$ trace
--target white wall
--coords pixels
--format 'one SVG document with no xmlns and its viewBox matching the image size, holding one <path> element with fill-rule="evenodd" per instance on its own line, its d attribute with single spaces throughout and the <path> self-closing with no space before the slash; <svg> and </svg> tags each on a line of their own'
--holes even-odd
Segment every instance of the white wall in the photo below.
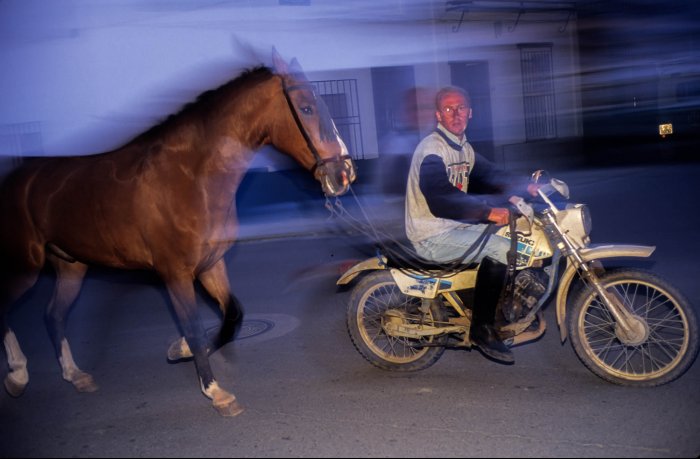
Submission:
<svg viewBox="0 0 700 459">
<path fill-rule="evenodd" d="M 193 99 L 198 94 L 235 77 L 242 69 L 261 63 L 269 64 L 270 49 L 275 45 L 285 58 L 296 56 L 312 79 L 358 78 L 365 150 L 369 155 L 377 150 L 370 73 L 371 66 L 415 65 L 417 85 L 440 86 L 449 83 L 448 60 L 486 60 L 490 63 L 495 141 L 497 145 L 524 141 L 518 42 L 554 42 L 558 108 L 565 115 L 559 126 L 559 135 L 577 135 L 580 131 L 577 68 L 573 35 L 574 22 L 563 35 L 557 31 L 564 23 L 522 24 L 512 33 L 505 26 L 498 36 L 492 22 L 465 23 L 456 34 L 452 29 L 460 15 L 444 12 L 444 2 L 424 0 L 312 0 L 309 6 L 279 6 L 278 0 L 244 0 L 225 2 L 210 0 L 114 0 L 107 2 L 95 0 L 2 0 L 0 8 L 0 155 L 30 154 L 11 136 L 24 125 L 40 126 L 41 149 L 45 155 L 88 154 L 117 147 Z"/>
<path fill-rule="evenodd" d="M 548 14 L 536 16 L 528 16 L 533 22 L 521 21 L 513 31 L 509 31 L 510 23 L 503 23 L 498 34 L 493 21 L 464 23 L 458 32 L 454 32 L 451 24 L 442 29 L 442 36 L 450 61 L 488 61 L 491 80 L 492 122 L 494 133 L 494 142 L 496 146 L 526 141 L 522 92 L 522 80 L 519 44 L 532 43 L 552 43 L 553 63 L 557 109 L 559 113 L 557 125 L 559 138 L 581 135 L 581 122 L 578 116 L 580 109 L 577 50 L 575 39 L 576 24 L 573 20 L 563 33 L 559 31 L 566 21 L 557 20 L 566 16 Z M 547 19 L 553 22 L 534 22 L 539 19 Z M 503 17 L 517 17 L 505 15 Z"/>
</svg>

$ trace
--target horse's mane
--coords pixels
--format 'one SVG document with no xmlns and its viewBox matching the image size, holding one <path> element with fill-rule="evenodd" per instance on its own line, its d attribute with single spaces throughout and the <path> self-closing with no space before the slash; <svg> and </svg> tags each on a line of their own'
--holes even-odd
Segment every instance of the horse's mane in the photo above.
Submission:
<svg viewBox="0 0 700 459">
<path fill-rule="evenodd" d="M 259 66 L 243 71 L 239 76 L 215 89 L 209 90 L 202 93 L 193 101 L 184 106 L 176 113 L 169 116 L 163 121 L 155 125 L 132 140 L 131 142 L 148 141 L 168 133 L 169 130 L 177 128 L 181 123 L 186 123 L 202 119 L 202 114 L 216 112 L 217 105 L 229 100 L 239 92 L 244 91 L 247 85 L 272 77 L 274 73 L 271 69 L 265 66 Z M 317 107 L 320 113 L 320 133 L 322 140 L 327 141 L 336 137 L 336 129 L 329 111 L 323 100 L 319 100 Z"/>
<path fill-rule="evenodd" d="M 152 136 L 162 134 L 164 129 L 167 129 L 174 125 L 177 121 L 193 114 L 200 113 L 204 110 L 211 108 L 222 100 L 252 81 L 256 81 L 264 77 L 272 76 L 273 72 L 270 68 L 261 65 L 253 68 L 244 70 L 239 76 L 223 84 L 216 89 L 208 90 L 197 96 L 195 100 L 186 104 L 177 112 L 170 115 L 164 120 L 150 128 L 136 137 L 133 141 L 143 140 Z"/>
<path fill-rule="evenodd" d="M 270 68 L 263 66 L 259 66 L 254 68 L 245 70 L 241 75 L 215 89 L 206 91 L 198 96 L 195 101 L 187 104 L 182 109 L 178 114 L 172 115 L 174 116 L 192 109 L 197 109 L 201 106 L 208 106 L 218 100 L 222 93 L 235 90 L 239 87 L 244 85 L 250 81 L 255 80 L 263 76 L 271 76 L 273 73 Z"/>
</svg>

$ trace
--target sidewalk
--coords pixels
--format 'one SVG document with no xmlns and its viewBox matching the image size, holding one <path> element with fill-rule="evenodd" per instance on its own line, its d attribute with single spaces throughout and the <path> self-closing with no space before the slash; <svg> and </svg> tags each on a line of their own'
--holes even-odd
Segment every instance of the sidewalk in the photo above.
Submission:
<svg viewBox="0 0 700 459">
<path fill-rule="evenodd" d="M 241 209 L 240 215 L 239 242 L 250 242 L 285 238 L 359 235 L 359 232 L 325 208 L 326 202 L 318 188 L 318 197 L 308 194 L 304 196 L 289 193 L 284 199 L 298 199 L 278 202 L 252 202 Z M 397 195 L 383 195 L 377 187 L 366 183 L 353 186 L 354 195 L 350 193 L 339 198 L 343 206 L 351 216 L 366 225 L 368 218 L 372 225 L 401 238 L 405 237 L 404 230 L 404 197 Z M 619 174 L 624 175 L 630 171 L 620 170 L 614 172 L 595 169 L 589 170 L 568 171 L 557 175 L 571 186 L 592 186 L 603 181 L 612 179 Z M 255 191 L 262 193 L 273 185 L 267 182 L 266 187 L 260 187 Z M 330 202 L 335 204 L 335 198 L 331 198 Z"/>
<path fill-rule="evenodd" d="M 346 234 L 349 229 L 336 218 L 332 218 L 331 213 L 326 207 L 326 201 L 320 185 L 307 171 L 300 169 L 293 169 L 274 172 L 249 171 L 238 190 L 237 203 L 239 222 L 239 242 L 246 242 L 295 237 L 309 237 L 338 234 Z M 353 186 L 353 191 L 363 203 L 363 209 L 386 207 L 388 199 L 378 193 L 376 175 L 377 161 L 365 161 L 358 168 L 363 172 Z M 352 215 L 359 219 L 361 212 L 356 212 L 355 199 L 351 193 L 338 198 L 348 210 L 352 210 Z M 390 213 L 403 222 L 403 208 L 398 212 L 380 212 L 381 217 L 372 217 L 376 219 L 385 219 Z M 335 198 L 331 198 L 330 202 L 335 203 Z"/>
<path fill-rule="evenodd" d="M 571 189 L 571 202 L 596 203 L 602 207 L 602 203 L 619 198 L 626 190 L 630 183 L 640 187 L 639 192 L 647 192 L 646 201 L 655 201 L 655 196 L 664 191 L 671 185 L 684 189 L 691 195 L 695 193 L 694 176 L 700 172 L 700 163 L 648 166 L 642 165 L 602 168 L 583 168 L 575 170 L 551 171 L 552 175 L 565 181 Z M 325 201 L 319 190 L 314 189 L 313 199 L 311 194 L 294 201 L 252 203 L 240 211 L 239 243 L 281 238 L 355 235 L 360 234 L 336 218 L 332 218 L 330 213 L 325 207 Z M 394 195 L 386 197 L 370 184 L 353 187 L 362 208 L 355 203 L 355 199 L 351 193 L 340 198 L 343 205 L 353 217 L 361 220 L 363 224 L 367 224 L 361 209 L 365 211 L 372 224 L 395 235 L 403 231 L 404 214 L 403 197 Z M 633 206 L 641 197 L 635 194 L 636 198 L 619 204 L 625 206 Z M 296 197 L 285 195 L 287 199 Z M 611 218 L 601 214 L 601 218 Z"/>
<path fill-rule="evenodd" d="M 359 231 L 348 224 L 325 208 L 325 201 L 320 199 L 315 201 L 300 203 L 285 203 L 263 206 L 254 213 L 250 212 L 240 216 L 239 242 L 252 242 L 276 239 L 302 237 L 314 237 L 359 235 Z M 364 224 L 368 224 L 363 211 L 374 226 L 379 229 L 395 231 L 399 229 L 403 232 L 404 210 L 402 197 L 386 197 L 382 195 L 372 194 L 362 195 L 357 191 L 361 209 L 351 194 L 340 198 L 341 203 L 351 216 Z M 335 204 L 335 197 L 330 201 Z"/>
</svg>

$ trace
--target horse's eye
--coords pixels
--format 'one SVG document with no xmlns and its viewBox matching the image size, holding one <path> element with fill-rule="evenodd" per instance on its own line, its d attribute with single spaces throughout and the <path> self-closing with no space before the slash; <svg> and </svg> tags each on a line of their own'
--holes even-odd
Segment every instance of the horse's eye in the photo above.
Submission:
<svg viewBox="0 0 700 459">
<path fill-rule="evenodd" d="M 312 107 L 307 105 L 300 108 L 301 112 L 306 115 L 310 115 L 313 114 L 313 109 Z"/>
</svg>

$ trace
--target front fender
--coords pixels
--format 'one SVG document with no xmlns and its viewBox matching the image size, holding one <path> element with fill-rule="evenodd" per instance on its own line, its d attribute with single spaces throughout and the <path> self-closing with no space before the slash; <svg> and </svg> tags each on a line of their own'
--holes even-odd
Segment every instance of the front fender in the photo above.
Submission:
<svg viewBox="0 0 700 459">
<path fill-rule="evenodd" d="M 384 270 L 388 269 L 387 264 L 387 258 L 383 256 L 379 257 L 374 257 L 363 261 L 356 264 L 349 269 L 341 276 L 337 282 L 337 285 L 346 285 L 353 281 L 361 272 L 366 271 Z"/>
<path fill-rule="evenodd" d="M 656 246 L 626 245 L 603 245 L 581 249 L 579 253 L 584 262 L 590 262 L 602 259 L 613 258 L 645 258 L 650 256 L 655 250 Z M 564 342 L 568 336 L 568 330 L 566 324 L 566 308 L 570 287 L 577 273 L 577 267 L 567 259 L 567 266 L 559 281 L 559 285 L 556 300 L 556 310 L 557 320 L 560 332 L 561 341 Z"/>
</svg>

